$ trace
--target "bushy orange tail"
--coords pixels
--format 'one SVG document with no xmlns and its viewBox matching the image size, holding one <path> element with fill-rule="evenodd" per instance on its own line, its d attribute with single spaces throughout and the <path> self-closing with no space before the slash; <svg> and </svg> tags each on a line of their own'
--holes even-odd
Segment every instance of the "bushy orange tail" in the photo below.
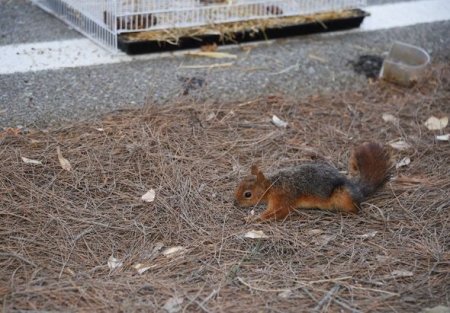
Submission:
<svg viewBox="0 0 450 313">
<path fill-rule="evenodd" d="M 388 180 L 392 166 L 392 164 L 389 152 L 378 143 L 371 142 L 365 143 L 355 148 L 349 160 L 349 173 L 357 178 L 353 181 L 359 186 L 364 198 L 372 194 Z"/>
</svg>

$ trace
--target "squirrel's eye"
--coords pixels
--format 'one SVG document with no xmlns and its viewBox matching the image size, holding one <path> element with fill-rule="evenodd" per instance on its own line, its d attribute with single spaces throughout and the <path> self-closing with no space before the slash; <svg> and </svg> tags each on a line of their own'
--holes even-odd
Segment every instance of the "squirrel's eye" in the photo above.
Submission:
<svg viewBox="0 0 450 313">
<path fill-rule="evenodd" d="M 252 192 L 251 191 L 247 191 L 244 193 L 244 197 L 247 198 L 251 198 L 252 196 Z"/>
</svg>

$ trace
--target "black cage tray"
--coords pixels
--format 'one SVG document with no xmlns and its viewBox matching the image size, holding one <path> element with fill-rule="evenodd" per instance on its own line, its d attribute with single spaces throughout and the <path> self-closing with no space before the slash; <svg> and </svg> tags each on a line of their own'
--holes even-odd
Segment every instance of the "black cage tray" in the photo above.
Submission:
<svg viewBox="0 0 450 313">
<path fill-rule="evenodd" d="M 165 41 L 151 40 L 143 40 L 129 39 L 126 33 L 118 36 L 118 45 L 119 49 L 128 54 L 137 54 L 150 53 L 197 48 L 207 44 L 215 43 L 219 45 L 233 44 L 246 42 L 259 41 L 294 36 L 349 29 L 359 27 L 368 13 L 359 9 L 353 9 L 351 16 L 311 22 L 280 27 L 265 28 L 264 31 L 257 32 L 245 30 L 234 33 L 230 37 L 233 39 L 225 39 L 221 36 L 208 34 L 194 37 L 180 37 L 176 44 Z"/>
</svg>

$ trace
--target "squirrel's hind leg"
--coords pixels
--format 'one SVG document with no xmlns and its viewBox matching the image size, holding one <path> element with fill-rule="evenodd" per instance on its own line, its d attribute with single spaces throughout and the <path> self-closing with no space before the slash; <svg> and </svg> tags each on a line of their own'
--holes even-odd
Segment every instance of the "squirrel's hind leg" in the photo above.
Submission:
<svg viewBox="0 0 450 313">
<path fill-rule="evenodd" d="M 335 209 L 341 212 L 347 213 L 351 213 L 356 214 L 359 210 L 358 206 L 355 202 L 349 190 L 345 187 L 340 187 L 336 189 L 335 189 L 330 199 L 330 205 Z"/>
</svg>

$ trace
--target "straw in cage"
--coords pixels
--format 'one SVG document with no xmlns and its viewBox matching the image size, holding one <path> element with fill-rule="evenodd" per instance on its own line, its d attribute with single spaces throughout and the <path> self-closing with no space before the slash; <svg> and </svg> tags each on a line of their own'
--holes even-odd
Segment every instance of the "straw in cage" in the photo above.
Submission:
<svg viewBox="0 0 450 313">
<path fill-rule="evenodd" d="M 353 10 L 344 10 L 338 11 L 320 13 L 309 15 L 282 17 L 250 20 L 234 22 L 211 24 L 200 26 L 184 28 L 172 28 L 160 30 L 137 32 L 122 34 L 123 41 L 154 41 L 167 42 L 176 44 L 181 37 L 189 37 L 193 38 L 205 35 L 212 35 L 210 34 L 220 35 L 221 39 L 234 40 L 235 34 L 244 32 L 255 33 L 263 32 L 267 29 L 280 28 L 296 25 L 310 23 L 319 23 L 326 29 L 325 21 L 327 21 L 354 17 L 361 13 L 361 11 Z"/>
</svg>

